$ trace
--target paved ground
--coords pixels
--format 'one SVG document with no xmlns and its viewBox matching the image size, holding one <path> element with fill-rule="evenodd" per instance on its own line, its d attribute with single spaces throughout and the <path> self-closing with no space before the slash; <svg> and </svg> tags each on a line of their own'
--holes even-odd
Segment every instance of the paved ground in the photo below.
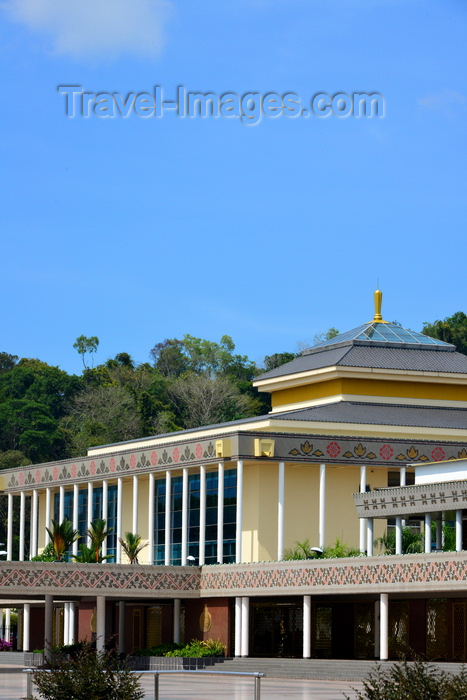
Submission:
<svg viewBox="0 0 467 700">
<path fill-rule="evenodd" d="M 254 700 L 254 678 L 197 676 L 189 675 L 168 674 L 159 678 L 159 700 L 205 700 L 211 698 L 218 700 Z M 355 695 L 350 690 L 351 685 L 358 688 L 361 684 L 335 681 L 285 680 L 263 678 L 261 682 L 261 700 L 332 700 L 344 700 L 344 692 L 354 699 Z M 26 676 L 19 667 L 0 665 L 0 700 L 19 700 L 26 695 Z M 154 700 L 154 678 L 152 674 L 142 674 L 142 685 L 145 692 L 144 700 Z"/>
</svg>

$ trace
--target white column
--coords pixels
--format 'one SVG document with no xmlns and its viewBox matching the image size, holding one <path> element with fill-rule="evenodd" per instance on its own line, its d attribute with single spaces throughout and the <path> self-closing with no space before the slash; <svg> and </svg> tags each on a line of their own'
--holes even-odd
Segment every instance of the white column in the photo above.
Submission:
<svg viewBox="0 0 467 700">
<path fill-rule="evenodd" d="M 24 556 L 25 534 L 25 492 L 21 490 L 20 497 L 20 524 L 19 547 L 19 561 L 24 561 Z"/>
<path fill-rule="evenodd" d="M 69 640 L 70 635 L 69 630 L 70 617 L 69 614 L 69 602 L 64 602 L 64 637 L 63 641 L 64 645 L 68 645 L 70 643 Z"/>
<path fill-rule="evenodd" d="M 374 526 L 374 518 L 367 518 L 367 555 L 372 557 L 374 552 L 373 549 L 373 544 L 374 536 L 373 532 Z"/>
<path fill-rule="evenodd" d="M 381 593 L 380 596 L 380 661 L 388 660 L 388 623 L 389 619 L 388 610 L 388 594 Z"/>
<path fill-rule="evenodd" d="M 138 481 L 138 476 L 134 474 L 133 479 L 133 507 L 132 530 L 133 533 L 138 533 L 138 502 L 139 498 Z"/>
<path fill-rule="evenodd" d="M 97 617 L 96 626 L 96 651 L 103 651 L 105 646 L 105 634 L 106 624 L 105 615 L 106 601 L 105 596 L 97 596 L 96 601 L 96 613 Z"/>
<path fill-rule="evenodd" d="M 174 643 L 180 643 L 180 613 L 181 603 L 180 599 L 174 599 L 173 618 L 173 639 Z"/>
<path fill-rule="evenodd" d="M 103 490 L 102 497 L 102 518 L 108 522 L 108 481 L 103 479 L 102 486 Z M 102 555 L 105 556 L 107 555 L 107 537 L 102 546 Z"/>
<path fill-rule="evenodd" d="M 6 607 L 5 612 L 5 634 L 4 638 L 8 641 L 10 641 L 11 625 L 11 609 Z"/>
<path fill-rule="evenodd" d="M 236 563 L 242 563 L 242 542 L 243 520 L 243 461 L 240 459 L 237 463 L 237 483 L 236 506 Z"/>
<path fill-rule="evenodd" d="M 62 523 L 64 519 L 64 487 L 63 485 L 59 487 L 59 523 Z"/>
<path fill-rule="evenodd" d="M 431 513 L 426 513 L 425 516 L 425 553 L 431 553 Z"/>
<path fill-rule="evenodd" d="M 463 510 L 456 510 L 456 523 L 455 527 L 456 535 L 456 551 L 462 551 L 463 539 L 463 533 L 462 531 L 463 527 L 462 523 L 463 523 Z"/>
<path fill-rule="evenodd" d="M 182 492 L 182 532 L 181 555 L 181 565 L 183 566 L 187 565 L 188 545 L 188 469 L 183 467 Z"/>
<path fill-rule="evenodd" d="M 5 638 L 4 627 L 4 623 L 3 619 L 4 613 L 5 612 L 3 608 L 0 608 L 0 639 L 4 639 Z"/>
<path fill-rule="evenodd" d="M 171 473 L 168 469 L 166 472 L 166 483 L 165 506 L 165 538 L 164 557 L 166 566 L 170 565 L 171 559 L 171 485 Z"/>
<path fill-rule="evenodd" d="M 374 634 L 374 648 L 375 646 L 374 655 L 375 659 L 379 659 L 380 655 L 380 601 L 376 599 L 375 604 L 374 613 L 375 617 Z"/>
<path fill-rule="evenodd" d="M 8 513 L 7 536 L 7 560 L 12 562 L 13 537 L 13 494 L 8 492 Z"/>
<path fill-rule="evenodd" d="M 249 597 L 242 597 L 241 600 L 242 619 L 241 628 L 241 656 L 246 658 L 249 654 Z"/>
<path fill-rule="evenodd" d="M 360 529 L 359 548 L 362 553 L 367 552 L 368 547 L 366 535 L 367 525 L 366 518 L 360 518 Z M 366 492 L 366 466 L 362 465 L 360 468 L 360 492 L 362 493 Z"/>
<path fill-rule="evenodd" d="M 122 538 L 122 504 L 123 500 L 122 496 L 123 486 L 123 482 L 122 477 L 118 477 L 117 482 L 117 527 L 116 558 L 116 563 L 119 564 L 121 563 L 121 545 L 119 539 Z"/>
<path fill-rule="evenodd" d="M 437 512 L 436 527 L 436 549 L 438 550 L 442 550 L 442 514 L 440 511 L 438 514 Z"/>
<path fill-rule="evenodd" d="M 46 487 L 45 492 L 45 527 L 50 529 L 51 513 L 51 491 L 50 487 Z M 50 540 L 50 536 L 46 529 L 45 534 L 45 547 L 49 544 Z"/>
<path fill-rule="evenodd" d="M 200 514 L 199 537 L 199 565 L 202 566 L 205 564 L 205 547 L 206 525 L 206 468 L 203 464 L 200 468 Z"/>
<path fill-rule="evenodd" d="M 155 480 L 154 473 L 149 473 L 149 486 L 148 490 L 149 492 L 148 515 L 148 564 L 152 565 L 154 562 L 154 530 L 155 508 Z"/>
<path fill-rule="evenodd" d="M 52 643 L 53 637 L 53 596 L 49 594 L 45 596 L 45 609 L 44 632 L 44 656 L 47 661 L 51 658 Z"/>
<path fill-rule="evenodd" d="M 404 466 L 400 467 L 400 486 L 405 486 L 406 484 L 406 468 L 407 467 Z M 402 528 L 406 527 L 405 526 L 405 519 L 402 519 Z"/>
<path fill-rule="evenodd" d="M 278 468 L 278 536 L 277 534 L 278 542 L 278 550 L 277 557 L 278 561 L 282 561 L 284 552 L 284 516 L 285 494 L 285 463 L 280 461 Z"/>
<path fill-rule="evenodd" d="M 401 516 L 396 516 L 395 521 L 395 554 L 399 555 L 402 554 L 402 520 Z"/>
<path fill-rule="evenodd" d="M 118 643 L 119 653 L 125 653 L 125 601 L 119 601 L 119 618 L 118 639 Z"/>
<path fill-rule="evenodd" d="M 311 596 L 306 594 L 303 598 L 303 658 L 311 658 Z"/>
<path fill-rule="evenodd" d="M 69 644 L 75 644 L 75 634 L 76 606 L 74 602 L 70 602 L 69 605 Z"/>
<path fill-rule="evenodd" d="M 235 657 L 241 657 L 241 645 L 242 611 L 242 597 L 236 597 L 235 600 L 235 652 L 234 650 Z"/>
<path fill-rule="evenodd" d="M 73 484 L 73 496 L 72 519 L 73 530 L 78 530 L 79 496 L 79 489 L 78 484 Z M 72 554 L 77 556 L 78 550 L 78 540 L 75 540 L 72 545 Z"/>
<path fill-rule="evenodd" d="M 32 529 L 32 533 L 30 549 L 30 558 L 37 556 L 38 552 L 38 490 L 34 489 L 32 493 L 32 506 L 31 511 Z"/>
<path fill-rule="evenodd" d="M 224 530 L 224 467 L 223 463 L 218 463 L 218 503 L 217 514 L 218 518 L 217 529 L 217 563 L 223 563 L 223 552 Z"/>
<path fill-rule="evenodd" d="M 87 491 L 88 489 L 87 512 L 87 528 L 89 528 L 93 520 L 93 483 L 88 481 Z M 88 546 L 91 546 L 91 540 L 88 536 Z"/>
<path fill-rule="evenodd" d="M 320 468 L 319 491 L 319 547 L 324 550 L 325 544 L 325 537 L 326 497 L 326 465 L 321 463 Z"/>
</svg>

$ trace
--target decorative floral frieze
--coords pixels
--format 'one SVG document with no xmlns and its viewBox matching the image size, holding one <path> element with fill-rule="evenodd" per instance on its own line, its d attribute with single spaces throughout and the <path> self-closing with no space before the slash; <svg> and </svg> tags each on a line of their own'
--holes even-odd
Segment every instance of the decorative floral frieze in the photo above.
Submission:
<svg viewBox="0 0 467 700">
<path fill-rule="evenodd" d="M 61 483 L 90 480 L 106 476 L 120 476 L 127 473 L 147 472 L 170 467 L 214 461 L 216 458 L 215 441 L 210 440 L 187 443 L 153 450 L 130 451 L 124 454 L 85 458 L 78 461 L 71 460 L 54 464 L 36 465 L 11 471 L 7 483 L 7 489 L 18 490 L 28 487 L 46 486 Z"/>
<path fill-rule="evenodd" d="M 424 443 L 416 446 L 414 444 L 408 445 L 400 441 L 388 442 L 383 440 L 365 439 L 357 442 L 352 438 L 321 439 L 317 437 L 312 442 L 308 439 L 297 443 L 288 451 L 288 455 L 297 458 L 316 458 L 316 461 L 335 461 L 341 463 L 362 463 L 369 462 L 379 464 L 390 464 L 399 465 L 405 463 L 423 462 L 462 458 L 467 456 L 466 449 L 455 444 L 451 445 L 436 445 Z"/>
</svg>

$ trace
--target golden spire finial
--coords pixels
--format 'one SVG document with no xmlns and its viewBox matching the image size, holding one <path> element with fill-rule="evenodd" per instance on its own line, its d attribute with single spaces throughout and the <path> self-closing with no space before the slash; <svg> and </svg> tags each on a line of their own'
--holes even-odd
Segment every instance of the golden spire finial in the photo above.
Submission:
<svg viewBox="0 0 467 700">
<path fill-rule="evenodd" d="M 373 322 L 384 322 L 381 314 L 382 302 L 382 293 L 379 289 L 374 292 L 374 300 L 375 312 Z"/>
</svg>

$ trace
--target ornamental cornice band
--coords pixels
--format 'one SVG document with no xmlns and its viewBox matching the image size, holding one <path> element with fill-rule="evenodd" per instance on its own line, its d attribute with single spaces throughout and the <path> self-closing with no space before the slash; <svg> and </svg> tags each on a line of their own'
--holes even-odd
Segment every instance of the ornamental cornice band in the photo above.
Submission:
<svg viewBox="0 0 467 700">
<path fill-rule="evenodd" d="M 222 436 L 231 441 L 232 458 L 222 460 L 216 454 L 216 435 L 204 440 L 187 440 L 174 444 L 167 443 L 141 449 L 32 466 L 5 471 L 6 488 L 11 491 L 29 490 L 57 485 L 63 485 L 140 474 L 155 473 L 188 466 L 198 467 L 203 464 L 215 464 L 220 461 L 235 468 L 235 459 L 256 460 L 254 442 L 256 437 L 273 439 L 275 443 L 274 456 L 259 458 L 264 461 L 318 464 L 354 465 L 371 464 L 377 466 L 399 466 L 407 464 L 456 459 L 467 457 L 465 442 L 396 440 L 315 435 L 266 432 L 240 432 Z"/>
<path fill-rule="evenodd" d="M 412 515 L 462 509 L 467 507 L 467 481 L 454 481 L 437 484 L 414 485 L 396 488 L 386 488 L 369 492 L 353 494 L 358 516 L 362 518 L 391 518 L 397 515 Z"/>
</svg>

